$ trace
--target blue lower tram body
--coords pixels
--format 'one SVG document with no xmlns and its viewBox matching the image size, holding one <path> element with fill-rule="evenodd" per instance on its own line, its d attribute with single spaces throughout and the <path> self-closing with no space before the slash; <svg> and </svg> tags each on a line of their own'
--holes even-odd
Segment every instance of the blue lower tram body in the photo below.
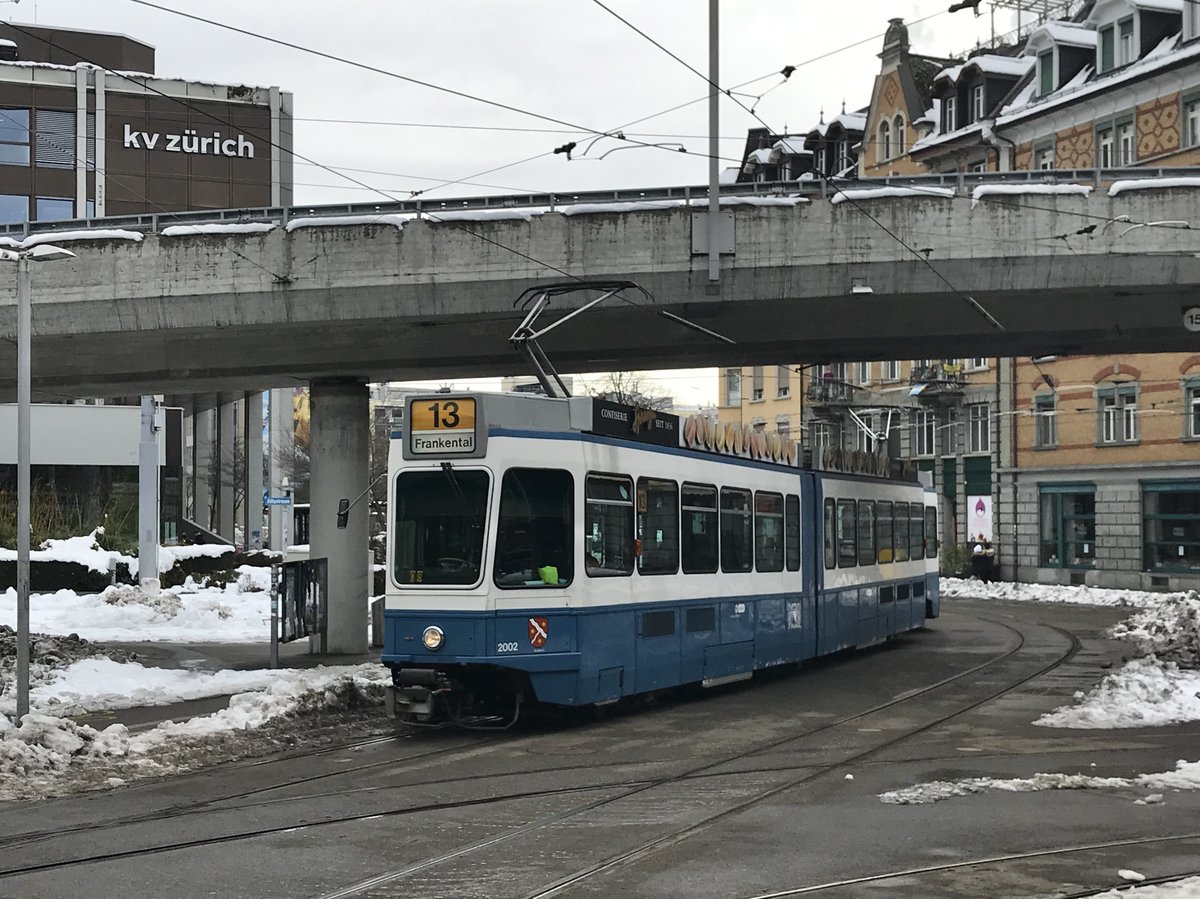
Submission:
<svg viewBox="0 0 1200 899">
<path fill-rule="evenodd" d="M 819 592 L 738 597 L 578 609 L 534 609 L 498 612 L 386 611 L 383 663 L 394 671 L 436 671 L 453 679 L 464 674 L 480 682 L 527 683 L 532 695 L 524 699 L 560 706 L 584 706 L 688 684 L 748 675 L 759 669 L 798 662 L 847 649 L 866 647 L 922 625 L 939 614 L 938 577 L 932 574 L 921 578 Z M 535 650 L 529 637 L 530 617 L 545 617 L 548 625 L 545 645 Z M 442 629 L 445 643 L 437 652 L 425 651 L 420 637 L 431 624 Z"/>
</svg>

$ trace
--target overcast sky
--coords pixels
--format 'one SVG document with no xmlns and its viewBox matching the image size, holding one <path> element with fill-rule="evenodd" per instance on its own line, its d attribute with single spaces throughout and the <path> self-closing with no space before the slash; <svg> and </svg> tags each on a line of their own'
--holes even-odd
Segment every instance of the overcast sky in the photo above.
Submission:
<svg viewBox="0 0 1200 899">
<path fill-rule="evenodd" d="M 348 169 L 355 179 L 402 198 L 420 188 L 442 198 L 510 190 L 546 192 L 705 183 L 707 159 L 666 149 L 626 149 L 599 160 L 568 161 L 549 152 L 571 139 L 584 143 L 586 135 L 437 127 L 451 125 L 522 129 L 559 128 L 551 123 L 455 97 L 123 0 L 22 0 L 0 3 L 0 14 L 14 21 L 124 33 L 156 46 L 158 75 L 236 84 L 277 85 L 295 95 L 296 152 L 326 167 Z M 706 82 L 637 34 L 592 0 L 324 0 L 202 0 L 155 0 L 165 6 L 595 130 L 610 130 L 705 96 Z M 913 49 L 938 56 L 961 52 L 989 34 L 990 17 L 946 12 L 951 0 L 847 0 L 833 4 L 794 0 L 724 0 L 719 83 L 724 87 L 754 81 L 742 90 L 757 94 L 780 83 L 784 65 L 799 65 L 789 81 L 761 100 L 756 111 L 775 130 L 805 131 L 825 115 L 867 105 L 889 17 L 931 18 L 910 28 Z M 707 72 L 707 3 L 702 0 L 604 0 L 605 4 L 691 65 Z M 698 102 L 626 129 L 628 136 L 651 142 L 680 143 L 699 154 L 707 153 L 707 103 Z M 366 202 L 383 198 L 327 170 L 296 160 L 297 203 Z M 736 164 L 747 129 L 759 123 L 727 98 L 721 104 L 722 165 Z M 461 184 L 432 191 L 439 183 L 462 178 L 493 187 Z M 859 46 L 806 64 L 807 60 L 864 40 Z M 593 157 L 619 144 L 607 139 L 590 152 Z M 540 153 L 549 155 L 518 165 L 509 165 Z"/>
</svg>

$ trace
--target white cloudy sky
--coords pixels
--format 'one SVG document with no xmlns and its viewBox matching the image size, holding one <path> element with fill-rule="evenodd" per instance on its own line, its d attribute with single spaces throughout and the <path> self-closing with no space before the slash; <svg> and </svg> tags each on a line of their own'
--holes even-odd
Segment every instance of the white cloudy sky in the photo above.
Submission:
<svg viewBox="0 0 1200 899">
<path fill-rule="evenodd" d="M 630 149 L 597 161 L 567 161 L 549 151 L 584 134 L 523 131 L 561 126 L 456 97 L 178 16 L 128 0 L 22 0 L 0 4 L 0 15 L 17 22 L 122 32 L 157 47 L 157 74 L 230 83 L 277 84 L 295 96 L 296 151 L 321 165 L 349 170 L 353 178 L 398 197 L 423 188 L 429 197 L 449 197 L 512 190 L 544 192 L 705 183 L 707 158 L 661 149 Z M 594 0 L 388 0 L 202 0 L 154 0 L 157 4 L 592 129 L 609 130 L 705 96 L 707 84 L 607 12 Z M 758 79 L 744 90 L 758 93 L 782 81 L 776 73 L 787 64 L 800 66 L 788 82 L 760 101 L 758 115 L 775 129 L 807 130 L 825 112 L 859 108 L 867 104 L 888 18 L 930 19 L 911 28 L 913 49 L 941 56 L 963 51 L 988 34 L 990 17 L 946 13 L 950 0 L 847 0 L 837 5 L 795 0 L 727 0 L 722 4 L 720 85 L 731 86 Z M 604 0 L 607 5 L 699 70 L 707 69 L 707 3 L 702 0 Z M 697 102 L 627 129 L 628 136 L 651 142 L 677 142 L 706 154 L 707 103 Z M 382 197 L 321 167 L 296 162 L 297 203 L 370 202 Z M 746 130 L 758 123 L 728 99 L 721 105 L 722 156 L 739 157 Z M 715 379 L 664 378 L 663 386 L 685 385 L 682 400 L 712 399 Z M 468 179 L 490 187 L 461 184 L 433 191 L 441 182 Z M 857 42 L 861 45 L 813 62 L 805 62 Z"/>
</svg>

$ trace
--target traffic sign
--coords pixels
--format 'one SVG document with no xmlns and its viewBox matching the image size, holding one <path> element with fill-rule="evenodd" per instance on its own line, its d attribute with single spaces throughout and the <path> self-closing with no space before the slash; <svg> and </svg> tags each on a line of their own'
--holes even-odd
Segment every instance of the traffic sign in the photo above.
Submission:
<svg viewBox="0 0 1200 899">
<path fill-rule="evenodd" d="M 292 501 L 292 497 L 288 496 L 266 496 L 264 499 L 264 505 L 271 506 L 284 506 L 291 505 Z"/>
</svg>

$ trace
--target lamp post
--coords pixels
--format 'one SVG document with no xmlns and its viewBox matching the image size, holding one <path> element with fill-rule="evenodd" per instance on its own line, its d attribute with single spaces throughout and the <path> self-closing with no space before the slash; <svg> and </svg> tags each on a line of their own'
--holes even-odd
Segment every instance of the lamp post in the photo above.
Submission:
<svg viewBox="0 0 1200 899">
<path fill-rule="evenodd" d="M 18 354 L 17 388 L 18 400 L 17 429 L 18 504 L 17 523 L 17 707 L 16 712 L 18 721 L 29 712 L 30 622 L 30 511 L 31 489 L 30 465 L 31 449 L 30 433 L 31 405 L 31 342 L 32 296 L 30 262 L 54 261 L 74 257 L 74 253 L 52 245 L 42 244 L 22 250 L 0 249 L 0 260 L 17 263 L 17 334 Z"/>
</svg>

